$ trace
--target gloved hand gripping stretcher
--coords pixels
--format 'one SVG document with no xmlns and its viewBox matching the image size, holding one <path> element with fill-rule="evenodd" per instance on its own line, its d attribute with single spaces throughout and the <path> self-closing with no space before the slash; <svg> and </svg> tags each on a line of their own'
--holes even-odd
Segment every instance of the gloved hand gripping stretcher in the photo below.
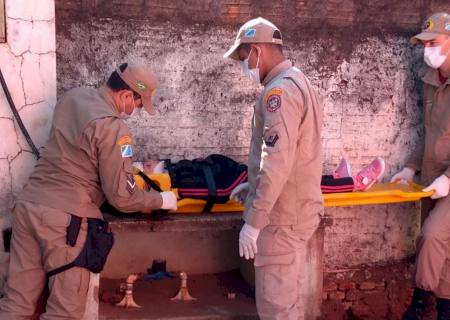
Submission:
<svg viewBox="0 0 450 320">
<path fill-rule="evenodd" d="M 211 212 L 215 213 L 226 212 L 242 212 L 244 209 L 243 205 L 233 200 L 229 200 L 230 193 L 236 186 L 247 181 L 247 167 L 221 155 L 212 155 L 203 160 L 187 161 L 176 164 L 166 163 L 167 173 L 146 174 L 135 167 L 135 181 L 139 188 L 151 188 L 174 192 L 179 200 L 177 213 L 192 213 Z M 363 192 L 351 192 L 329 193 L 324 194 L 324 203 L 326 207 L 378 204 L 416 201 L 422 198 L 431 196 L 433 192 L 424 192 L 422 186 L 414 183 L 407 184 L 393 183 L 380 183 Z"/>
</svg>

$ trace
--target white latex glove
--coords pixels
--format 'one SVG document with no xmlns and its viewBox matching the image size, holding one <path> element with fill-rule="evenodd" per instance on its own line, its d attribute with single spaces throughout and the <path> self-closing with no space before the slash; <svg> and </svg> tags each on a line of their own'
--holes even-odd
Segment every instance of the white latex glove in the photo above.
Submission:
<svg viewBox="0 0 450 320">
<path fill-rule="evenodd" d="M 257 251 L 257 239 L 259 235 L 260 230 L 253 227 L 246 223 L 245 223 L 241 230 L 239 234 L 239 253 L 240 257 L 244 257 L 248 260 L 254 258 Z"/>
<path fill-rule="evenodd" d="M 244 203 L 248 193 L 249 189 L 248 181 L 244 183 L 240 184 L 232 190 L 230 197 L 230 199 L 234 200 L 242 204 Z"/>
<path fill-rule="evenodd" d="M 390 182 L 393 183 L 400 183 L 407 184 L 413 181 L 413 179 L 415 175 L 415 170 L 414 170 L 410 168 L 406 167 L 401 170 L 401 171 L 397 173 L 391 178 Z"/>
<path fill-rule="evenodd" d="M 151 173 L 164 173 L 165 170 L 164 167 L 165 166 L 164 161 L 160 161 L 153 169 L 153 172 Z"/>
<path fill-rule="evenodd" d="M 143 172 L 144 172 L 144 163 L 142 162 L 134 162 L 133 161 L 132 166 L 138 169 Z"/>
<path fill-rule="evenodd" d="M 160 192 L 160 194 L 162 197 L 163 201 L 161 209 L 166 210 L 176 211 L 178 207 L 177 206 L 177 198 L 174 192 L 168 191 L 162 191 L 164 192 Z"/>
<path fill-rule="evenodd" d="M 427 187 L 423 189 L 424 192 L 433 191 L 435 192 L 431 196 L 432 199 L 438 199 L 446 196 L 449 194 L 450 186 L 450 180 L 446 175 L 442 175 L 437 178 Z"/>
</svg>

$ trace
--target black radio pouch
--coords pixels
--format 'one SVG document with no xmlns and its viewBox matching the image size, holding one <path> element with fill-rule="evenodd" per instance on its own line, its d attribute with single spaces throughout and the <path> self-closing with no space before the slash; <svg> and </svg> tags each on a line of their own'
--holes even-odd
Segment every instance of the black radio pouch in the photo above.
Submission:
<svg viewBox="0 0 450 320">
<path fill-rule="evenodd" d="M 112 248 L 114 241 L 114 234 L 109 230 L 107 221 L 99 219 L 91 218 L 87 218 L 87 232 L 86 241 L 79 255 L 74 261 L 70 263 L 52 270 L 47 273 L 48 278 L 52 276 L 65 271 L 73 267 L 83 267 L 94 273 L 99 273 L 102 271 L 107 259 L 109 253 Z M 67 230 L 67 244 L 71 246 L 75 246 L 81 226 L 82 218 L 72 215 L 71 216 L 71 220 Z"/>
</svg>

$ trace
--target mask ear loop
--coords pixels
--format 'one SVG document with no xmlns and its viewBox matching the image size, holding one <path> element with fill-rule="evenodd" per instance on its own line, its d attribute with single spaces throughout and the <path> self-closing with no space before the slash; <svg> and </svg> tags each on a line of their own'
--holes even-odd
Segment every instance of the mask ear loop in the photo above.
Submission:
<svg viewBox="0 0 450 320">
<path fill-rule="evenodd" d="M 245 60 L 247 60 L 249 63 L 249 59 L 253 50 L 253 48 L 251 48 L 251 49 L 248 56 Z"/>
<path fill-rule="evenodd" d="M 134 97 L 132 97 L 133 105 L 133 113 L 136 108 L 135 101 Z"/>
<path fill-rule="evenodd" d="M 123 113 L 126 113 L 125 102 L 124 100 L 121 100 L 123 108 Z"/>
<path fill-rule="evenodd" d="M 257 61 L 255 68 L 258 68 L 259 66 L 260 56 L 260 52 L 258 52 Z M 247 59 L 249 62 L 249 59 L 253 50 L 253 47 L 252 47 L 248 56 Z"/>
<path fill-rule="evenodd" d="M 131 96 L 131 101 L 133 101 L 133 112 L 132 110 L 130 114 L 133 114 L 134 110 L 138 109 L 136 107 L 136 103 L 134 101 L 134 95 Z M 125 109 L 125 101 L 121 102 L 123 103 L 123 112 L 126 113 L 128 112 Z"/>
<path fill-rule="evenodd" d="M 260 52 L 258 52 L 258 54 L 256 66 L 255 68 L 258 68 L 259 66 L 260 56 Z"/>
<path fill-rule="evenodd" d="M 126 112 L 125 101 L 123 100 L 121 100 L 123 108 L 123 113 L 127 114 Z M 133 107 L 133 111 L 132 111 L 133 113 L 136 108 L 135 101 L 134 102 L 134 97 L 132 96 Z"/>
</svg>

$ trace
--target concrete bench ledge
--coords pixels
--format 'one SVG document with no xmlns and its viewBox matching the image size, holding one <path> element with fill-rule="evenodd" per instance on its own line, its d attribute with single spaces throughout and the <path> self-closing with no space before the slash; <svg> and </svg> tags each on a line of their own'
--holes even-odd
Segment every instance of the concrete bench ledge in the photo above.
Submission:
<svg viewBox="0 0 450 320">
<path fill-rule="evenodd" d="M 242 213 L 214 213 L 192 214 L 169 214 L 162 219 L 156 218 L 155 220 L 150 214 L 149 216 L 137 214 L 128 215 L 124 214 L 122 216 L 104 213 L 104 217 L 110 224 L 112 231 L 121 231 L 125 230 L 143 232 L 176 232 L 205 231 L 210 230 L 215 231 L 239 229 L 243 225 Z"/>
<path fill-rule="evenodd" d="M 151 266 L 153 260 L 158 259 L 166 260 L 168 271 L 184 271 L 190 274 L 205 274 L 230 271 L 239 268 L 238 243 L 238 234 L 243 222 L 241 213 L 204 214 L 171 214 L 167 216 L 168 220 L 156 220 L 149 215 L 135 214 L 112 215 L 107 213 L 104 215 L 115 235 L 115 243 L 101 276 L 107 278 L 125 278 L 129 273 L 144 272 Z"/>
</svg>

